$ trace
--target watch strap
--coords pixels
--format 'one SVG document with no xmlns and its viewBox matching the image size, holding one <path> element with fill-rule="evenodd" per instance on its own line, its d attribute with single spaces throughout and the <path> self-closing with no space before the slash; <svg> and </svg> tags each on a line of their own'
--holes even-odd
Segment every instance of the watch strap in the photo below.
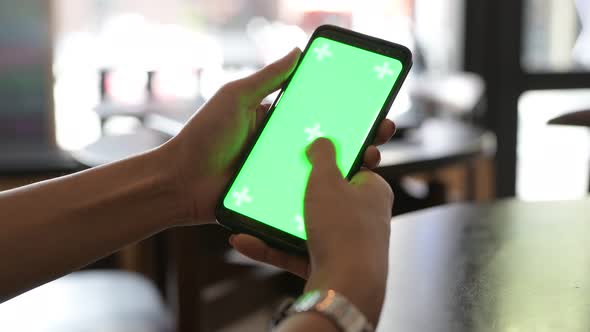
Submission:
<svg viewBox="0 0 590 332">
<path fill-rule="evenodd" d="M 319 313 L 331 321 L 343 332 L 373 332 L 374 328 L 359 309 L 345 297 L 333 290 L 322 291 L 318 290 L 314 290 L 304 294 L 295 301 L 291 300 L 283 303 L 279 311 L 273 319 L 272 326 L 276 326 L 287 317 L 296 313 L 311 312 Z"/>
</svg>

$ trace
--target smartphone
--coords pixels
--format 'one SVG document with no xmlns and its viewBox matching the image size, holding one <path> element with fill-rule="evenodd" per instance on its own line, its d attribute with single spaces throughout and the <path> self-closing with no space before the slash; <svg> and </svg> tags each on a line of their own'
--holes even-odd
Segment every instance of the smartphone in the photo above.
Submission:
<svg viewBox="0 0 590 332">
<path fill-rule="evenodd" d="M 270 245 L 293 253 L 306 254 L 306 235 L 304 223 L 304 194 L 311 167 L 305 153 L 307 146 L 319 137 L 329 138 L 336 147 L 337 163 L 342 175 L 350 179 L 360 168 L 365 150 L 373 141 L 378 125 L 385 117 L 401 87 L 412 65 L 412 55 L 407 47 L 334 26 L 323 25 L 314 32 L 294 71 L 283 87 L 270 109 L 266 119 L 241 160 L 238 169 L 221 198 L 216 210 L 217 222 L 235 232 L 246 233 L 256 236 Z"/>
</svg>

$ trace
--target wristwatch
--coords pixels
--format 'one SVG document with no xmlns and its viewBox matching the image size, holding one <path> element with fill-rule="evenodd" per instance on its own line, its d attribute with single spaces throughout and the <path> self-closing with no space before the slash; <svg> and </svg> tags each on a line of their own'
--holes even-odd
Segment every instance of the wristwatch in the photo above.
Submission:
<svg viewBox="0 0 590 332">
<path fill-rule="evenodd" d="M 296 313 L 311 312 L 315 312 L 323 315 L 330 320 L 343 332 L 373 332 L 374 328 L 371 324 L 358 308 L 342 295 L 333 290 L 321 291 L 323 290 L 314 290 L 304 294 L 294 301 L 287 302 L 281 306 L 280 310 L 271 322 L 271 328 L 275 327 L 286 318 Z"/>
</svg>

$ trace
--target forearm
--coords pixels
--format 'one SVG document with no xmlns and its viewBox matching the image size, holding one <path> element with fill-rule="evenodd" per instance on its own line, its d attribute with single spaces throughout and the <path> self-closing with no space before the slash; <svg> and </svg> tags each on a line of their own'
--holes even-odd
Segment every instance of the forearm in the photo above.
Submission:
<svg viewBox="0 0 590 332">
<path fill-rule="evenodd" d="M 50 280 L 75 270 L 128 244 L 142 239 L 171 225 L 183 216 L 184 211 L 180 211 L 174 183 L 168 177 L 169 172 L 161 168 L 165 163 L 156 151 L 119 162 L 68 176 L 0 193 L 0 238 L 2 270 L 0 274 L 0 302 Z"/>
</svg>

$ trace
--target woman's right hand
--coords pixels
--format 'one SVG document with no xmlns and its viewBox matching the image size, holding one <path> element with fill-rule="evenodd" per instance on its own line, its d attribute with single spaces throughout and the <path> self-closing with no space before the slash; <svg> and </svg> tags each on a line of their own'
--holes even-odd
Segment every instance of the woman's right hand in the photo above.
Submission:
<svg viewBox="0 0 590 332">
<path fill-rule="evenodd" d="M 337 166 L 334 145 L 328 139 L 319 138 L 308 149 L 307 154 L 312 166 L 305 197 L 305 219 L 308 238 L 309 262 L 305 258 L 293 256 L 269 247 L 261 241 L 248 235 L 237 235 L 232 237 L 230 242 L 238 251 L 251 258 L 283 268 L 308 279 L 305 291 L 316 289 L 326 290 L 333 289 L 346 297 L 362 311 L 373 324 L 377 323 L 383 302 L 387 275 L 390 225 L 393 196 L 391 189 L 383 179 L 369 170 L 361 170 L 348 182 L 342 175 Z"/>
</svg>

